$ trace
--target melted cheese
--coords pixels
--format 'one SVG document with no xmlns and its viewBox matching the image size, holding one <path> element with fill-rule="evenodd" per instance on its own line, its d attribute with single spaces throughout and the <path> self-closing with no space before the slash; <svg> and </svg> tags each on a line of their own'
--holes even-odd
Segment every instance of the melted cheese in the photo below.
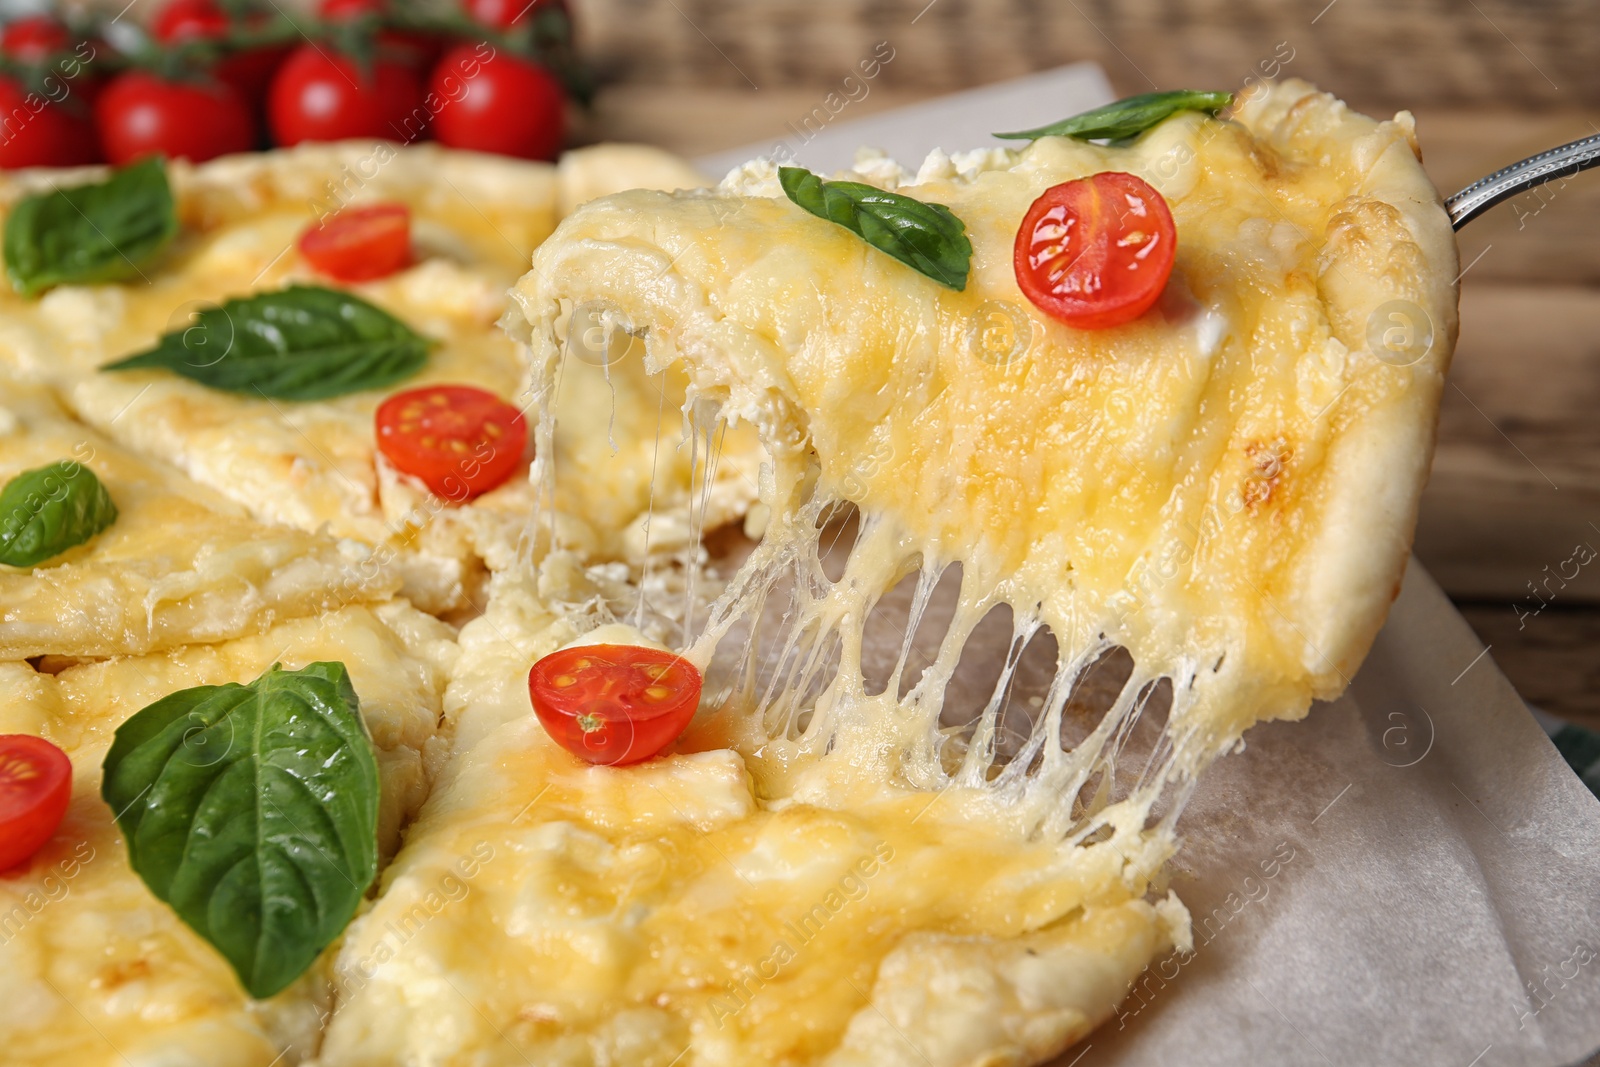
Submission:
<svg viewBox="0 0 1600 1067">
<path fill-rule="evenodd" d="M 385 854 L 394 849 L 401 821 L 413 812 L 427 789 L 424 762 L 438 724 L 440 695 L 455 651 L 449 628 L 397 601 L 374 608 L 352 607 L 315 619 L 286 623 L 252 639 L 68 668 L 56 676 L 36 673 L 24 664 L 0 664 L 8 696 L 0 727 L 41 734 L 67 749 L 74 762 L 74 798 L 60 830 L 27 866 L 0 879 L 0 1034 L 4 1035 L 6 1063 L 22 1067 L 54 1067 L 61 1064 L 114 1067 L 260 1067 L 298 1060 L 315 1046 L 328 988 L 316 969 L 268 1002 L 248 1000 L 224 959 L 157 901 L 131 869 L 111 811 L 99 796 L 100 766 L 116 726 L 141 707 L 171 692 L 195 685 L 250 681 L 276 661 L 292 669 L 317 660 L 345 661 L 378 753 L 383 790 L 379 836 Z"/>
<path fill-rule="evenodd" d="M 0 434 L 0 483 L 28 470 L 66 459 L 82 463 L 97 475 L 119 509 L 116 522 L 93 539 L 29 571 L 0 567 L 0 660 L 42 655 L 93 656 L 133 654 L 195 642 L 218 641 L 264 630 L 276 620 L 312 615 L 342 604 L 381 599 L 394 593 L 398 580 L 364 545 L 255 521 L 236 505 L 167 469 L 138 459 L 99 434 L 69 420 L 42 390 L 2 378 L 4 418 Z"/>
</svg>

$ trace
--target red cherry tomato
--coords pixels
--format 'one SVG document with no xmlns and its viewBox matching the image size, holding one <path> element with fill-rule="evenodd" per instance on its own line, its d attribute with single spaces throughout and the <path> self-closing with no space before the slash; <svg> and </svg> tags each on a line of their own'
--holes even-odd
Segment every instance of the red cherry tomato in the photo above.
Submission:
<svg viewBox="0 0 1600 1067">
<path fill-rule="evenodd" d="M 210 40 L 225 37 L 230 29 L 230 19 L 214 0 L 171 0 L 157 12 L 150 26 L 151 32 L 156 40 L 165 44 L 174 44 L 191 40 Z"/>
<path fill-rule="evenodd" d="M 95 162 L 98 155 L 94 126 L 83 103 L 69 98 L 55 104 L 36 93 L 31 93 L 11 78 L 0 77 L 0 168 L 9 169 L 42 166 L 75 166 Z"/>
<path fill-rule="evenodd" d="M 248 106 L 257 111 L 263 106 L 268 90 L 279 67 L 291 50 L 285 46 L 265 46 L 240 51 L 225 57 L 216 64 L 213 73 L 218 80 L 233 86 Z"/>
<path fill-rule="evenodd" d="M 65 25 L 52 16 L 45 14 L 20 17 L 7 24 L 0 34 L 0 52 L 23 63 L 42 63 L 54 55 L 69 50 L 72 39 Z"/>
<path fill-rule="evenodd" d="M 429 93 L 440 101 L 433 122 L 437 139 L 448 146 L 533 159 L 554 159 L 560 149 L 564 131 L 564 98 L 561 84 L 543 67 L 504 52 L 495 52 L 482 45 L 460 45 L 447 52 L 433 71 Z"/>
<path fill-rule="evenodd" d="M 571 17 L 565 0 L 463 0 L 463 9 L 469 17 L 488 27 L 501 30 L 508 30 L 525 24 L 543 10 L 558 10 Z"/>
<path fill-rule="evenodd" d="M 436 495 L 461 504 L 506 482 L 522 461 L 527 441 L 527 425 L 520 411 L 488 391 L 464 385 L 435 385 L 406 391 L 386 399 L 376 412 L 377 447 L 394 467 L 423 481 Z"/>
<path fill-rule="evenodd" d="M 15 867 L 31 858 L 54 834 L 62 821 L 71 796 L 72 766 L 65 752 L 50 742 L 32 735 L 0 735 L 0 871 Z"/>
<path fill-rule="evenodd" d="M 388 5 L 382 0 L 322 0 L 318 5 L 318 14 L 325 19 L 336 21 L 369 16 L 379 17 L 386 13 Z"/>
<path fill-rule="evenodd" d="M 152 34 L 160 43 L 173 44 L 196 40 L 220 40 L 227 36 L 232 26 L 229 17 L 214 0 L 171 0 L 158 14 L 151 25 Z M 253 109 L 259 107 L 277 67 L 290 50 L 286 46 L 275 45 L 246 49 L 223 56 L 211 70 L 216 79 L 234 87 L 244 102 Z"/>
<path fill-rule="evenodd" d="M 1093 329 L 1120 325 L 1139 317 L 1157 301 L 1173 268 L 1176 243 L 1176 227 L 1164 198 L 1145 181 L 1129 173 L 1106 172 L 1050 187 L 1029 208 L 1018 231 L 1014 248 L 1014 269 L 1018 285 L 1031 302 L 1050 315 L 1076 328 Z"/>
<path fill-rule="evenodd" d="M 354 62 L 309 44 L 298 47 L 277 71 L 268 94 L 269 123 L 275 141 L 284 147 L 306 141 L 327 141 L 351 138 L 379 137 L 402 141 L 415 140 L 427 122 L 420 83 L 412 70 L 399 61 L 380 59 L 374 64 L 371 75 L 364 77 Z"/>
<path fill-rule="evenodd" d="M 226 154 L 247 151 L 255 146 L 255 120 L 233 87 L 215 81 L 172 81 L 141 71 L 128 71 L 113 79 L 95 103 L 96 122 L 108 160 L 119 165 L 152 153 L 199 162 Z"/>
<path fill-rule="evenodd" d="M 541 658 L 530 671 L 529 682 L 531 704 L 547 733 L 571 753 L 589 763 L 616 766 L 634 763 L 654 757 L 683 733 L 697 709 L 702 687 L 702 675 L 690 662 L 670 653 L 646 647 L 604 644 L 570 647 Z"/>
<path fill-rule="evenodd" d="M 404 267 L 410 261 L 410 213 L 406 204 L 388 203 L 342 210 L 303 231 L 299 244 L 300 253 L 316 270 L 335 279 L 348 282 L 366 281 L 386 276 Z"/>
</svg>

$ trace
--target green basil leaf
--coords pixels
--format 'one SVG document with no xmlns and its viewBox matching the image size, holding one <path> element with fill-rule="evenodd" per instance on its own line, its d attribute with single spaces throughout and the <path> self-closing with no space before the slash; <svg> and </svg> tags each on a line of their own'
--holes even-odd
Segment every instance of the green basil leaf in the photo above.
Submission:
<svg viewBox="0 0 1600 1067">
<path fill-rule="evenodd" d="M 1213 115 L 1233 103 L 1233 93 L 1192 90 L 1178 90 L 1133 96 L 1049 125 L 1031 130 L 993 134 L 997 138 L 1033 140 L 1048 136 L 1070 137 L 1083 140 L 1102 139 L 1116 140 L 1131 137 L 1150 129 L 1177 113 L 1188 110 L 1202 111 Z"/>
<path fill-rule="evenodd" d="M 188 328 L 169 332 L 151 349 L 103 366 L 103 370 L 163 368 L 216 389 L 289 400 L 314 400 L 387 387 L 418 372 L 435 342 L 420 335 L 389 313 L 351 294 L 321 287 L 299 285 L 280 291 L 239 298 L 200 311 Z"/>
<path fill-rule="evenodd" d="M 119 727 L 104 761 L 102 791 L 127 841 L 130 863 L 151 891 L 226 958 L 250 995 L 269 997 L 297 979 L 347 926 L 376 873 L 379 779 L 376 759 L 344 664 L 324 662 L 289 672 L 276 665 L 251 683 L 203 686 L 176 692 L 142 709 Z"/>
<path fill-rule="evenodd" d="M 64 459 L 50 465 L 20 473 L 0 490 L 0 564 L 28 568 L 54 557 L 71 548 L 87 542 L 114 522 L 118 513 L 110 495 L 92 471 L 73 460 Z"/>
<path fill-rule="evenodd" d="M 6 271 L 14 289 L 28 297 L 59 284 L 113 282 L 142 276 L 142 269 L 163 250 L 178 232 L 177 210 L 162 159 L 153 156 L 117 171 L 107 180 L 29 196 L 17 203 L 5 221 L 3 244 Z"/>
<path fill-rule="evenodd" d="M 779 172 L 780 182 L 789 199 L 807 211 L 850 230 L 875 247 L 957 292 L 966 287 L 973 247 L 965 234 L 965 224 L 944 205 L 920 201 L 861 183 L 845 181 L 824 181 L 804 168 L 782 167 Z"/>
</svg>

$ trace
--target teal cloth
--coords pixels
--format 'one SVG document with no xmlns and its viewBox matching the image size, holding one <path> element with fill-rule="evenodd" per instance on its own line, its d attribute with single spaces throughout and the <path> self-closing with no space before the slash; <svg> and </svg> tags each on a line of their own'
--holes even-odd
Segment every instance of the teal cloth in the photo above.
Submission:
<svg viewBox="0 0 1600 1067">
<path fill-rule="evenodd" d="M 1600 797 L 1600 734 L 1571 724 L 1561 724 L 1551 732 L 1552 740 L 1560 753 L 1591 791 Z"/>
</svg>

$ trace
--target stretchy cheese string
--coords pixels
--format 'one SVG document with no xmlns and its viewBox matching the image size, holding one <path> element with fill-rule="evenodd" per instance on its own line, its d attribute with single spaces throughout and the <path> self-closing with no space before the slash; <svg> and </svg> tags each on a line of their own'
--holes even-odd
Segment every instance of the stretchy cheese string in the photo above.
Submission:
<svg viewBox="0 0 1600 1067">
<path fill-rule="evenodd" d="M 635 564 L 638 601 L 615 612 L 587 605 L 596 622 L 627 616 L 649 631 L 680 634 L 684 655 L 708 673 L 707 708 L 735 719 L 730 742 L 748 757 L 776 758 L 789 767 L 859 761 L 887 735 L 895 740 L 871 770 L 892 786 L 935 793 L 952 788 L 1029 837 L 1116 848 L 1140 882 L 1149 878 L 1174 847 L 1173 827 L 1199 770 L 1220 752 L 1205 738 L 1163 727 L 1155 748 L 1119 798 L 1117 770 L 1130 739 L 1163 677 L 1173 683 L 1169 724 L 1187 723 L 1194 666 L 1182 663 L 1137 665 L 1093 730 L 1075 745 L 1062 744 L 1064 711 L 1089 670 L 1116 646 L 1103 637 L 1076 648 L 1060 648 L 1052 681 L 1024 741 L 1008 753 L 1000 729 L 1023 652 L 1035 634 L 1085 632 L 1042 616 L 1040 604 L 1005 576 L 983 576 L 975 566 L 963 569 L 958 604 L 932 661 L 902 697 L 916 635 L 947 567 L 972 560 L 936 560 L 886 514 L 864 513 L 838 582 L 829 579 L 823 565 L 829 520 L 855 506 L 817 476 L 815 465 L 779 453 L 780 443 L 764 440 L 778 470 L 766 495 L 774 512 L 767 532 L 709 606 L 696 602 L 706 585 L 705 526 L 729 424 L 716 397 L 699 396 L 692 386 L 683 405 L 681 437 L 668 447 L 689 449 L 688 544 L 676 561 L 682 596 L 645 610 L 651 553 Z M 982 707 L 966 723 L 942 727 L 948 688 L 974 630 L 990 611 L 1004 603 L 1013 611 L 1012 634 L 998 678 Z M 883 693 L 867 693 L 862 665 L 867 620 L 901 578 L 915 574 L 916 582 L 894 665 Z M 535 365 L 538 406 L 536 478 L 544 483 L 540 503 L 554 502 L 554 405 L 564 347 L 552 346 Z M 533 520 L 545 526 L 536 543 L 555 546 L 551 515 L 545 510 Z M 652 475 L 649 523 L 662 504 Z M 656 469 L 663 443 L 658 428 Z M 784 514 L 784 499 L 799 501 Z"/>
</svg>

